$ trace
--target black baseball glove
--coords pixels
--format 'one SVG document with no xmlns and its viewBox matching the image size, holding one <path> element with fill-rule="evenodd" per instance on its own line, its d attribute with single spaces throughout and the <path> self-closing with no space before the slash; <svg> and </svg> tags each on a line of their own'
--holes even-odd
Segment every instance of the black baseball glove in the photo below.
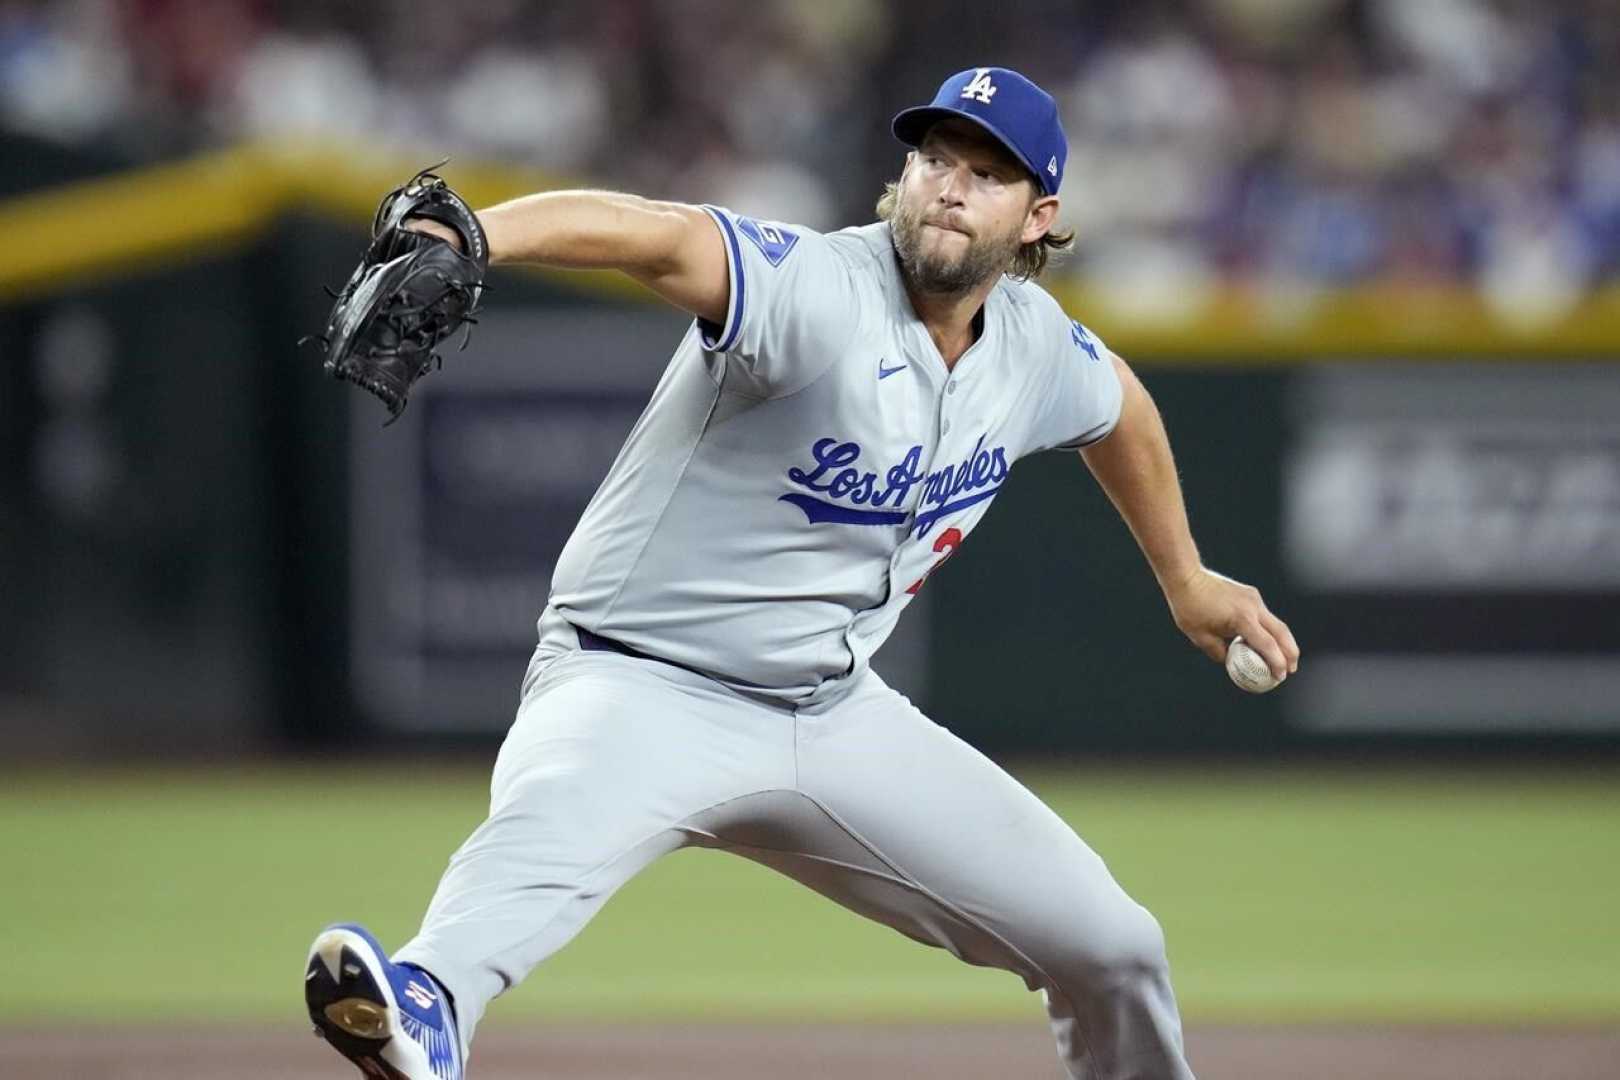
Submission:
<svg viewBox="0 0 1620 1080">
<path fill-rule="evenodd" d="M 325 371 L 370 391 L 389 409 L 389 425 L 404 411 L 412 384 L 442 362 L 435 348 L 464 324 L 474 322 L 488 265 L 488 244 L 482 228 L 470 206 L 431 171 L 433 165 L 384 197 L 374 217 L 371 243 L 334 304 L 324 332 L 312 337 L 325 345 Z M 462 241 L 460 250 L 440 237 L 405 227 L 411 218 L 427 218 L 452 228 Z"/>
</svg>

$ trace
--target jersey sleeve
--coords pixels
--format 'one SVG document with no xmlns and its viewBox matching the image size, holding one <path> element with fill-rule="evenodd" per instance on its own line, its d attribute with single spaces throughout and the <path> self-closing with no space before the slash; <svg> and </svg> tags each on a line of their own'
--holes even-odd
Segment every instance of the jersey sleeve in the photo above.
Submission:
<svg viewBox="0 0 1620 1080">
<path fill-rule="evenodd" d="M 853 267 L 823 234 L 801 227 L 757 220 L 717 207 L 705 206 L 722 233 L 728 265 L 730 300 L 723 324 L 698 319 L 699 340 L 706 351 L 724 357 L 730 366 L 740 368 L 761 396 L 782 396 L 803 388 L 827 370 L 853 337 L 857 310 Z"/>
<path fill-rule="evenodd" d="M 1102 439 L 1112 431 L 1120 416 L 1123 393 L 1111 352 L 1104 343 L 1079 322 L 1063 316 L 1064 324 L 1049 331 L 1057 339 L 1047 404 L 1036 434 L 1035 446 L 1046 449 L 1078 449 Z"/>
</svg>

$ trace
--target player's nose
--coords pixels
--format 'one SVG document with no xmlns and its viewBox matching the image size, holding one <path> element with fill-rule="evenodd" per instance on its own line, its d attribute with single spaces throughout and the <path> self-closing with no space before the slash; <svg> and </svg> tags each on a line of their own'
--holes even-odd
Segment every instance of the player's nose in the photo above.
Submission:
<svg viewBox="0 0 1620 1080">
<path fill-rule="evenodd" d="M 952 169 L 945 175 L 939 191 L 939 199 L 941 203 L 951 206 L 959 206 L 963 204 L 966 187 L 966 179 L 961 169 Z"/>
</svg>

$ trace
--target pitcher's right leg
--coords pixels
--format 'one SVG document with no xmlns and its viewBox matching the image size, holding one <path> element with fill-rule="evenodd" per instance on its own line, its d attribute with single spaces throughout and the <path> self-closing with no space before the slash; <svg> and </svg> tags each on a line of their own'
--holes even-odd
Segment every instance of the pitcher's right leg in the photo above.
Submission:
<svg viewBox="0 0 1620 1080">
<path fill-rule="evenodd" d="M 526 695 L 493 770 L 489 816 L 453 856 L 416 937 L 396 954 L 395 961 L 425 968 L 451 995 L 463 1045 L 467 1045 L 489 1002 L 573 938 L 618 888 L 655 859 L 688 843 L 679 823 L 725 801 L 775 787 L 791 786 L 793 777 L 792 715 L 743 700 L 703 677 L 661 663 L 609 653 L 575 651 L 553 658 Z"/>
</svg>

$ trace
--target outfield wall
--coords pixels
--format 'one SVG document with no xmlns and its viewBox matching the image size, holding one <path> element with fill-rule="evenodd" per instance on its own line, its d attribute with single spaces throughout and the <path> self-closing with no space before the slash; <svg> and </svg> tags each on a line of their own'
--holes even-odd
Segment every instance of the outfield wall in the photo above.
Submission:
<svg viewBox="0 0 1620 1080">
<path fill-rule="evenodd" d="M 426 382 L 401 423 L 381 433 L 376 403 L 321 377 L 316 354 L 293 343 L 324 320 L 320 283 L 339 284 L 355 258 L 372 198 L 398 170 L 252 147 L 146 172 L 62 186 L 97 163 L 56 161 L 47 180 L 0 203 L 0 223 L 19 244 L 0 282 L 0 437 L 8 467 L 0 471 L 0 726 L 13 746 L 89 751 L 223 749 L 344 737 L 369 726 L 478 741 L 506 723 L 553 555 L 655 381 L 683 321 L 601 275 L 502 274 L 471 351 Z M 1303 672 L 1280 694 L 1248 698 L 1179 638 L 1125 529 L 1071 454 L 1025 460 L 989 520 L 929 586 L 880 666 L 947 725 L 997 752 L 1271 752 L 1309 746 L 1607 745 L 1620 741 L 1620 376 L 1620 304 L 1608 293 L 1537 325 L 1503 323 L 1471 296 L 1431 291 L 1364 291 L 1290 302 L 1227 290 L 1171 324 L 1124 310 L 1119 298 L 1060 279 L 1053 291 L 1140 369 L 1169 421 L 1199 539 L 1210 564 L 1261 586 L 1307 647 Z M 479 203 L 554 180 L 469 169 L 468 192 Z"/>
</svg>

